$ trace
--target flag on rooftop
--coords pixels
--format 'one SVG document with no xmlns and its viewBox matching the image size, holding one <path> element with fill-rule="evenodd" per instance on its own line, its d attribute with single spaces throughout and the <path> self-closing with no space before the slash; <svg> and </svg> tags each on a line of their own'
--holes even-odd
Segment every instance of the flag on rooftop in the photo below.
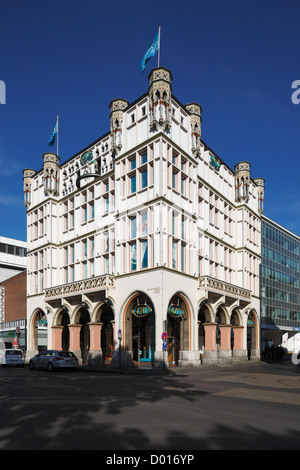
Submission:
<svg viewBox="0 0 300 470">
<path fill-rule="evenodd" d="M 57 118 L 55 126 L 49 139 L 48 144 L 49 146 L 53 146 L 55 142 L 55 138 L 57 133 L 58 127 L 58 118 Z"/>
<path fill-rule="evenodd" d="M 160 48 L 160 26 L 155 37 L 150 47 L 145 54 L 141 63 L 141 68 L 142 72 L 144 71 L 147 65 L 150 60 Z"/>
</svg>

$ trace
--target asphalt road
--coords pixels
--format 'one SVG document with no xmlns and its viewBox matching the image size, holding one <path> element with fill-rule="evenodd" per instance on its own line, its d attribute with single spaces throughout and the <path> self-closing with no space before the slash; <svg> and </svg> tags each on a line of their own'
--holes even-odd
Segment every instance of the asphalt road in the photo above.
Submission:
<svg viewBox="0 0 300 470">
<path fill-rule="evenodd" d="M 74 372 L 54 372 L 9 368 L 0 368 L 0 450 L 105 450 L 110 456 L 112 451 L 129 451 L 133 453 L 139 450 L 175 451 L 187 454 L 191 451 L 210 450 L 289 450 L 300 449 L 300 370 L 290 360 L 285 362 L 220 368 L 182 369 L 173 370 L 168 375 L 156 375 L 145 373 L 125 373 L 81 370 Z"/>
</svg>

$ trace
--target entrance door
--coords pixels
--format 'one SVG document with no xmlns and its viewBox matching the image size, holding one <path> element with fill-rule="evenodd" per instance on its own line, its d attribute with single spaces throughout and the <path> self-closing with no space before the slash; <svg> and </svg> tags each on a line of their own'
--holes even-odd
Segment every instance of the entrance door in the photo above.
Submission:
<svg viewBox="0 0 300 470">
<path fill-rule="evenodd" d="M 106 306 L 102 308 L 101 319 L 102 326 L 101 337 L 101 345 L 103 353 L 104 360 L 111 360 L 114 348 L 113 327 L 112 322 L 114 318 L 113 312 L 111 306 Z"/>
<path fill-rule="evenodd" d="M 145 317 L 140 318 L 133 316 L 132 319 L 132 340 L 133 356 L 133 360 L 139 362 L 154 362 L 155 335 L 154 316 L 153 312 Z"/>
<path fill-rule="evenodd" d="M 181 318 L 175 318 L 168 315 L 167 329 L 168 339 L 167 349 L 168 351 L 168 362 L 172 364 L 178 364 L 179 357 L 180 343 Z"/>
</svg>

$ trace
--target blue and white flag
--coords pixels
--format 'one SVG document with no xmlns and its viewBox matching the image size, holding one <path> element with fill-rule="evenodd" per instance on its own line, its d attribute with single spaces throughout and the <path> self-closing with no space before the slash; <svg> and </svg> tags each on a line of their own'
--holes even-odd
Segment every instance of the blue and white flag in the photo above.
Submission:
<svg viewBox="0 0 300 470">
<path fill-rule="evenodd" d="M 160 38 L 160 30 L 158 30 L 153 42 L 148 50 L 144 56 L 142 62 L 141 61 L 141 66 L 142 72 L 144 71 L 146 67 L 152 56 L 154 56 L 156 52 L 157 52 L 159 48 Z"/>
<path fill-rule="evenodd" d="M 55 138 L 57 133 L 58 127 L 58 120 L 57 118 L 55 126 L 49 139 L 48 144 L 49 146 L 53 146 L 55 142 Z"/>
</svg>

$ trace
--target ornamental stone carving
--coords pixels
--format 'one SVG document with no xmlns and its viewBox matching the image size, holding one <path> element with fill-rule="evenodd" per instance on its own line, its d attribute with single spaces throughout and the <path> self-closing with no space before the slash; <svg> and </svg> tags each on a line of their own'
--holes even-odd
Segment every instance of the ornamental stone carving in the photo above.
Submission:
<svg viewBox="0 0 300 470">
<path fill-rule="evenodd" d="M 264 209 L 264 186 L 265 180 L 262 178 L 258 178 L 254 179 L 254 181 L 256 184 L 258 188 L 258 210 L 260 214 L 263 213 Z"/>
<path fill-rule="evenodd" d="M 110 142 L 112 153 L 112 157 L 115 157 L 120 151 L 122 147 L 122 126 L 124 111 L 127 107 L 129 103 L 125 100 L 121 99 L 112 100 L 109 106 L 111 111 L 110 114 Z"/>
<path fill-rule="evenodd" d="M 245 161 L 237 163 L 234 168 L 235 170 L 235 198 L 236 202 L 248 202 L 249 198 L 250 176 L 250 163 Z"/>
<path fill-rule="evenodd" d="M 150 116 L 150 127 L 154 130 L 161 128 L 164 130 L 168 130 L 171 126 L 171 106 L 172 86 L 171 88 L 172 75 L 170 71 L 162 67 L 152 70 L 148 77 L 149 83 Z"/>
<path fill-rule="evenodd" d="M 36 173 L 36 171 L 31 169 L 26 169 L 22 171 L 24 176 L 23 178 L 24 198 L 24 205 L 25 207 L 29 207 L 31 204 L 31 192 L 32 178 Z"/>
<path fill-rule="evenodd" d="M 59 170 L 60 172 L 59 163 L 59 158 L 56 154 L 50 153 L 45 153 L 43 156 L 44 163 L 43 166 L 43 174 L 44 188 L 44 192 L 46 196 L 59 196 Z"/>
<path fill-rule="evenodd" d="M 190 114 L 190 118 L 192 137 L 192 144 L 191 149 L 194 156 L 195 157 L 200 156 L 200 149 L 201 129 L 202 118 L 201 117 L 202 109 L 201 105 L 194 103 L 190 103 L 185 106 L 185 107 Z"/>
</svg>

